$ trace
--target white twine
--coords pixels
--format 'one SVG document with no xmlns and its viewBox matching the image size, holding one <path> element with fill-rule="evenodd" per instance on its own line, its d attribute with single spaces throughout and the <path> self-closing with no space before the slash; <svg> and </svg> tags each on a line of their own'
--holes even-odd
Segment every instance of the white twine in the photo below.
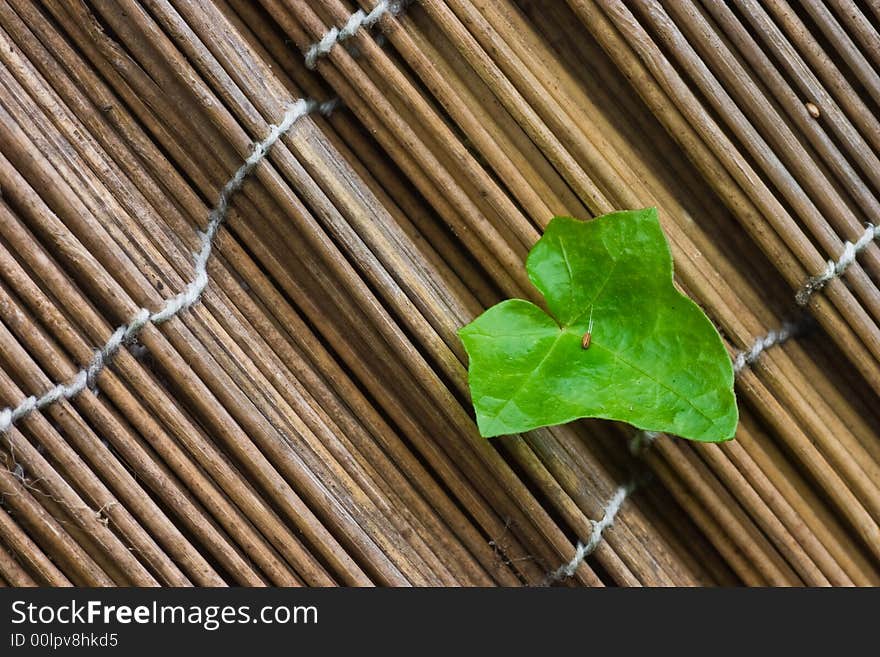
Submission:
<svg viewBox="0 0 880 657">
<path fill-rule="evenodd" d="M 636 488 L 636 482 L 632 481 L 624 486 L 620 486 L 605 506 L 603 516 L 600 521 L 591 521 L 592 527 L 590 536 L 586 543 L 578 542 L 574 555 L 571 560 L 548 575 L 545 581 L 545 585 L 573 576 L 585 559 L 597 548 L 601 541 L 603 532 L 613 524 L 617 515 L 626 499 Z"/>
<path fill-rule="evenodd" d="M 880 235 L 880 226 L 868 223 L 866 229 L 854 245 L 846 240 L 843 253 L 837 261 L 829 260 L 824 271 L 820 274 L 811 278 L 796 295 L 796 302 L 801 306 L 805 306 L 808 302 L 813 293 L 821 289 L 830 281 L 841 276 L 849 266 L 855 262 L 856 256 L 862 251 L 875 239 Z"/>
<path fill-rule="evenodd" d="M 653 443 L 658 438 L 662 435 L 660 432 L 642 430 L 637 432 L 629 442 L 629 449 L 631 454 L 636 457 L 640 457 Z"/>
<path fill-rule="evenodd" d="M 798 331 L 800 324 L 786 322 L 778 329 L 769 331 L 766 335 L 761 337 L 756 340 L 750 349 L 738 352 L 733 361 L 734 374 L 738 374 L 746 365 L 750 365 L 756 361 L 765 350 L 773 346 L 784 343 Z"/>
<path fill-rule="evenodd" d="M 70 399 L 87 388 L 94 388 L 97 377 L 106 365 L 110 363 L 123 345 L 131 343 L 146 325 L 151 323 L 157 325 L 167 321 L 197 302 L 208 284 L 207 264 L 211 256 L 213 241 L 228 213 L 232 196 L 241 188 L 246 178 L 280 138 L 286 132 L 301 118 L 315 111 L 328 115 L 337 107 L 339 100 L 335 99 L 321 103 L 313 100 L 300 99 L 290 105 L 280 123 L 272 126 L 266 138 L 255 145 L 252 153 L 221 190 L 217 204 L 210 212 L 208 225 L 204 232 L 199 231 L 201 247 L 194 257 L 195 266 L 192 280 L 179 294 L 167 300 L 161 308 L 154 312 L 142 307 L 128 324 L 118 327 L 103 346 L 95 352 L 88 366 L 82 369 L 67 384 L 58 384 L 39 397 L 30 396 L 15 407 L 8 407 L 0 410 L 0 433 L 7 432 L 17 421 L 30 414 L 62 399 Z"/>
<path fill-rule="evenodd" d="M 330 53 L 335 45 L 350 38 L 356 34 L 361 27 L 370 28 L 375 24 L 385 15 L 396 16 L 405 8 L 406 2 L 399 0 L 380 0 L 370 12 L 366 13 L 362 10 L 358 10 L 353 13 L 342 28 L 331 27 L 318 42 L 311 45 L 307 50 L 305 56 L 306 66 L 310 69 L 314 69 L 319 58 Z"/>
</svg>

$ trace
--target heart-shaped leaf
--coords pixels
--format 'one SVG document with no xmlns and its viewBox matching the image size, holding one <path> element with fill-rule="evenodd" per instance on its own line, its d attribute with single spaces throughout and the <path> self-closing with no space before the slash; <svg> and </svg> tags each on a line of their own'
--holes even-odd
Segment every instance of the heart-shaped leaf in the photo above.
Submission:
<svg viewBox="0 0 880 657">
<path fill-rule="evenodd" d="M 722 441 L 734 436 L 738 420 L 731 361 L 714 326 L 697 305 L 674 287 L 671 254 L 654 208 L 636 211 L 617 212 L 585 222 L 566 217 L 555 217 L 528 256 L 526 266 L 531 281 L 544 296 L 552 316 L 531 302 L 513 298 L 494 306 L 458 332 L 469 355 L 469 383 L 480 432 L 486 437 L 523 432 L 531 429 L 591 417 L 625 421 L 641 429 L 666 432 L 699 441 Z"/>
</svg>

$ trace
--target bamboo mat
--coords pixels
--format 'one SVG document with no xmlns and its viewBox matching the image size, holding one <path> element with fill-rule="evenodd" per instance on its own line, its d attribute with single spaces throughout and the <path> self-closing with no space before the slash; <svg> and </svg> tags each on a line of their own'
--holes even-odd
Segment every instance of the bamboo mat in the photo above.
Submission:
<svg viewBox="0 0 880 657">
<path fill-rule="evenodd" d="M 483 0 L 350 3 L 339 0 L 58 0 L 0 0 L 0 405 L 9 408 L 0 467 L 0 583 L 7 585 L 519 586 L 870 585 L 880 584 L 880 292 L 880 254 L 870 222 L 880 220 L 880 7 L 875 2 Z M 588 216 L 655 205 L 674 253 L 677 282 L 713 319 L 735 360 L 741 422 L 734 442 L 706 446 L 594 419 L 486 441 L 476 431 L 467 391 L 466 358 L 455 331 L 491 304 L 511 296 L 536 300 L 522 262 L 553 215 Z"/>
</svg>

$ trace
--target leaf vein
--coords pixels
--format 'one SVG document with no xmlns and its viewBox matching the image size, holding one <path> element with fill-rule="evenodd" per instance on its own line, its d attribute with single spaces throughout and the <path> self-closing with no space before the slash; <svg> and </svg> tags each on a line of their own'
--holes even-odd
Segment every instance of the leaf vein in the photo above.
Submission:
<svg viewBox="0 0 880 657">
<path fill-rule="evenodd" d="M 674 394 L 677 397 L 683 400 L 706 420 L 712 423 L 716 420 L 709 416 L 700 408 L 691 401 L 690 397 L 681 393 L 643 369 L 635 365 L 625 358 L 618 352 L 594 341 L 591 346 L 600 348 L 615 357 L 616 361 L 628 366 L 645 376 L 658 386 L 663 388 Z"/>
<path fill-rule="evenodd" d="M 569 327 L 573 326 L 579 319 L 585 315 L 587 311 L 593 307 L 607 286 L 611 279 L 620 261 L 618 259 L 614 259 L 605 278 L 598 291 L 594 296 L 590 303 L 583 308 L 581 312 L 568 322 L 566 326 Z"/>
</svg>

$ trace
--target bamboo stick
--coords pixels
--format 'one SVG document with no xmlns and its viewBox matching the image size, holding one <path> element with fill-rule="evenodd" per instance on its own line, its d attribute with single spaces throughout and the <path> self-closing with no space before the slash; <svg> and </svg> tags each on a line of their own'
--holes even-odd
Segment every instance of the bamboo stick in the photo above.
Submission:
<svg viewBox="0 0 880 657">
<path fill-rule="evenodd" d="M 32 578 L 3 546 L 0 546 L 0 573 L 5 581 L 11 586 L 20 587 L 32 587 L 37 586 L 37 582 Z"/>
</svg>

